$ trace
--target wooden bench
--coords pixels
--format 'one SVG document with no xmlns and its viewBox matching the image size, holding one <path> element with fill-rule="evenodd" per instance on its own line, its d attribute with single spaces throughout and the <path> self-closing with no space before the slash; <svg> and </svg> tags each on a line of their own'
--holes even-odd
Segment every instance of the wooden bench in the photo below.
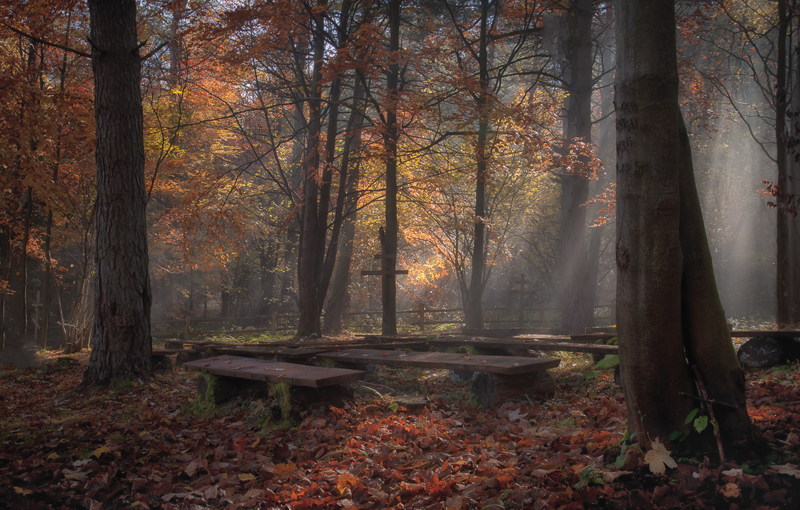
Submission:
<svg viewBox="0 0 800 510">
<path fill-rule="evenodd" d="M 188 362 L 183 364 L 187 369 L 202 372 L 213 376 L 214 387 L 212 392 L 207 378 L 202 376 L 196 380 L 200 397 L 218 404 L 235 396 L 243 395 L 252 397 L 268 395 L 268 383 L 289 383 L 293 407 L 303 407 L 320 404 L 340 406 L 353 395 L 343 385 L 361 379 L 364 375 L 363 371 L 338 368 L 330 368 L 269 361 L 261 359 L 227 355 L 222 355 Z"/>
<path fill-rule="evenodd" d="M 282 361 L 284 360 L 305 361 L 324 351 L 319 349 L 307 348 L 298 348 L 255 346 L 220 347 L 216 346 L 211 348 L 212 352 L 216 355 L 229 355 L 253 358 L 276 358 Z"/>
<path fill-rule="evenodd" d="M 347 366 L 369 364 L 455 370 L 481 373 L 473 380 L 472 391 L 482 406 L 491 407 L 498 401 L 530 395 L 550 396 L 554 394 L 555 386 L 553 379 L 545 370 L 559 366 L 560 359 L 507 356 L 475 355 L 453 353 L 358 349 L 349 349 L 344 351 L 319 354 L 317 358 L 328 359 Z"/>
<path fill-rule="evenodd" d="M 579 343 L 565 339 L 560 339 L 551 341 L 538 338 L 520 338 L 504 339 L 471 337 L 473 338 L 445 338 L 428 340 L 429 344 L 438 347 L 455 347 L 464 346 L 473 347 L 485 354 L 500 354 L 504 351 L 509 351 L 520 356 L 529 356 L 528 350 L 541 351 L 584 352 L 595 354 L 618 354 L 618 345 L 606 345 Z"/>
</svg>

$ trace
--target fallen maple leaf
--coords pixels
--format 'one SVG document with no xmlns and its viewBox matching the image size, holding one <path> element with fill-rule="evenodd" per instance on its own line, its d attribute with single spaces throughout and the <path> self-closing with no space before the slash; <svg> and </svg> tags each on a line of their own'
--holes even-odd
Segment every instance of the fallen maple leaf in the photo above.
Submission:
<svg viewBox="0 0 800 510">
<path fill-rule="evenodd" d="M 265 491 L 260 489 L 254 489 L 254 488 L 249 490 L 244 494 L 243 499 L 245 501 L 253 499 L 259 499 L 263 498 Z"/>
<path fill-rule="evenodd" d="M 217 485 L 213 485 L 205 490 L 203 493 L 205 499 L 216 499 L 218 496 L 219 486 Z"/>
<path fill-rule="evenodd" d="M 771 465 L 770 469 L 779 474 L 785 474 L 800 479 L 800 470 L 797 465 L 786 464 L 782 465 Z"/>
<path fill-rule="evenodd" d="M 359 480 L 355 476 L 348 472 L 346 472 L 340 476 L 337 481 L 337 487 L 341 495 L 348 488 L 354 488 L 358 484 Z"/>
<path fill-rule="evenodd" d="M 188 463 L 188 464 L 184 469 L 184 471 L 190 478 L 194 476 L 197 471 L 202 468 L 207 470 L 207 459 L 197 458 Z"/>
<path fill-rule="evenodd" d="M 104 446 L 94 450 L 92 454 L 93 455 L 98 458 L 104 453 L 112 453 L 109 447 L 105 446 Z"/>
<path fill-rule="evenodd" d="M 509 413 L 508 416 L 509 421 L 515 421 L 525 417 L 529 414 L 528 413 L 522 414 L 520 412 L 521 409 L 517 409 Z"/>
<path fill-rule="evenodd" d="M 83 472 L 70 470 L 66 468 L 63 468 L 62 471 L 66 479 L 77 481 L 82 481 L 86 479 L 88 475 L 87 473 Z"/>
<path fill-rule="evenodd" d="M 248 441 L 246 437 L 238 437 L 232 441 L 232 449 L 239 452 L 242 452 L 246 450 L 248 445 Z"/>
<path fill-rule="evenodd" d="M 617 478 L 623 475 L 632 473 L 629 471 L 602 471 L 603 481 L 609 482 L 613 482 Z"/>
<path fill-rule="evenodd" d="M 644 460 L 648 465 L 652 473 L 658 475 L 662 475 L 666 472 L 666 467 L 676 468 L 677 464 L 674 459 L 670 456 L 670 452 L 659 442 L 658 437 L 651 442 L 652 449 L 646 453 Z"/>
<path fill-rule="evenodd" d="M 286 464 L 278 464 L 273 467 L 273 474 L 278 478 L 288 478 L 296 469 L 296 463 L 290 462 Z"/>
<path fill-rule="evenodd" d="M 241 473 L 237 475 L 241 481 L 248 481 L 253 480 L 256 478 L 253 474 L 249 473 Z"/>
<path fill-rule="evenodd" d="M 728 470 L 722 471 L 722 474 L 729 476 L 740 477 L 743 475 L 743 469 L 741 468 L 733 468 Z"/>
<path fill-rule="evenodd" d="M 739 497 L 740 493 L 739 486 L 734 483 L 727 483 L 723 489 L 722 493 L 725 497 L 732 498 Z"/>
</svg>

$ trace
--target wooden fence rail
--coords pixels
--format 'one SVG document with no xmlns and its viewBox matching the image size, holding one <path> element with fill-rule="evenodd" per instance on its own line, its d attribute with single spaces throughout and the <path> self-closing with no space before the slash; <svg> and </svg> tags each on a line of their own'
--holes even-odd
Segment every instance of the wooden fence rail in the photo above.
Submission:
<svg viewBox="0 0 800 510">
<path fill-rule="evenodd" d="M 153 338 L 168 338 L 178 336 L 185 338 L 202 335 L 207 336 L 220 334 L 237 335 L 266 332 L 275 333 L 295 330 L 298 314 L 279 314 L 274 310 L 271 315 L 267 316 L 204 319 L 187 316 L 183 319 L 153 321 L 154 330 Z M 548 308 L 541 305 L 536 309 L 502 308 L 487 308 L 483 310 L 485 324 L 503 324 L 521 327 L 534 325 L 543 327 L 556 320 L 550 312 L 559 312 L 558 308 Z M 425 332 L 427 326 L 449 324 L 460 326 L 465 324 L 463 308 L 435 309 L 427 308 L 424 304 L 415 309 L 397 311 L 398 315 L 412 316 L 402 322 L 408 327 L 415 328 L 421 333 Z M 346 313 L 344 317 L 344 329 L 350 331 L 356 330 L 370 332 L 380 328 L 378 321 L 382 314 L 380 310 L 374 311 L 355 311 Z M 219 324 L 223 324 L 223 329 L 205 330 L 197 327 L 201 324 Z M 610 309 L 612 305 L 597 305 L 595 309 Z M 164 332 L 160 326 L 183 326 L 179 328 L 167 328 Z M 534 320 L 528 317 L 534 312 L 537 316 Z M 451 317 L 440 317 L 449 313 Z M 367 320 L 357 320 L 362 316 Z M 224 329 L 230 324 L 230 329 Z"/>
</svg>

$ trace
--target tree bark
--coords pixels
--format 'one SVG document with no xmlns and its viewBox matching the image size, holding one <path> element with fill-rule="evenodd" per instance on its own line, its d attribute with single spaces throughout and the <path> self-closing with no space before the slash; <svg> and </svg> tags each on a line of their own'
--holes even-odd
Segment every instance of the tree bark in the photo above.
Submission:
<svg viewBox="0 0 800 510">
<path fill-rule="evenodd" d="M 397 152 L 399 136 L 399 130 L 397 122 L 397 110 L 399 78 L 399 64 L 397 60 L 399 47 L 400 0 L 389 0 L 390 60 L 387 79 L 386 131 L 384 137 L 386 160 L 385 236 L 382 236 L 382 252 L 383 258 L 381 266 L 383 272 L 382 281 L 382 335 L 392 336 L 397 334 L 396 301 L 396 271 L 398 232 L 399 228 L 397 216 Z"/>
<path fill-rule="evenodd" d="M 261 236 L 258 240 L 259 268 L 260 272 L 259 277 L 259 297 L 255 307 L 255 314 L 261 316 L 268 315 L 270 311 L 274 308 L 274 293 L 276 278 L 276 273 L 279 260 L 278 257 L 279 252 L 278 247 L 278 243 L 272 238 Z"/>
<path fill-rule="evenodd" d="M 560 264 L 564 308 L 561 327 L 573 334 L 585 334 L 586 328 L 594 325 L 593 316 L 592 288 L 597 282 L 589 280 L 590 272 L 586 239 L 586 208 L 584 204 L 588 201 L 589 183 L 588 176 L 581 173 L 569 173 L 561 177 L 562 193 L 561 197 L 562 233 Z M 591 143 L 592 50 L 592 21 L 595 3 L 591 0 L 574 1 L 568 15 L 569 31 L 568 56 L 570 77 L 566 129 L 566 137 L 570 140 Z M 588 162 L 588 157 L 581 157 L 582 164 Z"/>
<path fill-rule="evenodd" d="M 150 315 L 152 298 L 148 272 L 148 257 L 146 229 L 146 194 L 144 176 L 143 120 L 140 80 L 141 67 L 136 27 L 136 0 L 88 0 L 95 93 L 95 109 L 97 140 L 96 153 L 97 170 L 95 310 L 91 359 L 82 382 L 83 387 L 105 385 L 116 379 L 149 379 L 152 373 Z"/>
<path fill-rule="evenodd" d="M 329 109 L 325 153 L 325 165 L 323 170 L 320 203 L 319 223 L 324 226 L 319 240 L 320 244 L 318 265 L 319 269 L 318 296 L 319 309 L 322 310 L 327 296 L 337 257 L 342 224 L 344 217 L 343 213 L 348 175 L 347 154 L 351 137 L 349 133 L 345 135 L 345 149 L 342 155 L 342 160 L 339 170 L 339 185 L 329 243 L 326 250 L 325 245 L 327 230 L 329 207 L 332 185 L 334 164 L 336 157 L 336 151 L 339 120 L 339 104 L 341 99 L 342 81 L 342 75 L 336 75 L 331 85 L 329 95 Z M 338 45 L 343 48 L 347 40 L 347 24 L 350 13 L 350 0 L 346 0 L 341 3 L 339 25 L 340 29 Z"/>
<path fill-rule="evenodd" d="M 487 164 L 487 142 L 489 127 L 489 107 L 488 36 L 487 32 L 488 14 L 488 0 L 481 0 L 481 10 L 478 61 L 479 71 L 479 87 L 477 104 L 479 118 L 476 148 L 476 174 L 474 236 L 471 265 L 471 274 L 466 315 L 466 326 L 471 329 L 483 329 L 483 321 L 482 298 L 485 285 L 484 277 L 486 262 L 486 240 L 485 232 L 486 210 L 485 204 L 487 182 L 489 178 Z"/>
<path fill-rule="evenodd" d="M 672 431 L 685 429 L 684 419 L 695 405 L 680 392 L 693 394 L 694 390 L 682 343 L 681 300 L 682 255 L 680 242 L 679 141 L 678 74 L 677 70 L 675 14 L 672 0 L 619 0 L 615 3 L 617 34 L 616 99 L 617 117 L 617 327 L 620 349 L 621 370 L 628 413 L 628 428 L 645 444 L 657 438 L 665 440 Z"/>
<path fill-rule="evenodd" d="M 27 253 L 30 235 L 32 208 L 32 188 L 26 186 L 22 202 L 23 216 L 23 230 L 17 255 L 11 250 L 10 267 L 8 282 L 9 288 L 12 293 L 8 298 L 5 306 L 4 335 L 3 347 L 0 361 L 4 363 L 11 363 L 18 367 L 33 366 L 36 362 L 31 352 L 25 349 L 24 343 L 27 336 L 27 324 L 28 320 L 27 305 L 28 259 Z"/>
<path fill-rule="evenodd" d="M 691 149 L 687 131 L 681 116 L 679 120 L 680 142 L 679 176 L 680 182 L 680 240 L 683 263 L 681 306 L 683 330 L 683 339 L 689 364 L 698 367 L 710 399 L 737 407 L 715 406 L 714 411 L 723 439 L 729 443 L 746 437 L 752 427 L 747 413 L 744 374 L 740 367 L 728 328 L 726 316 L 719 297 L 699 199 L 695 182 Z"/>
<path fill-rule="evenodd" d="M 298 285 L 300 314 L 297 332 L 297 336 L 321 335 L 321 307 L 317 295 L 317 287 L 319 275 L 319 269 L 317 264 L 319 251 L 324 250 L 324 246 L 318 246 L 320 236 L 319 213 L 317 173 L 319 169 L 319 138 L 321 131 L 321 95 L 322 67 L 325 46 L 324 13 L 321 9 L 325 6 L 325 0 L 318 0 L 317 4 L 320 9 L 314 16 L 315 31 L 314 36 L 314 61 L 310 88 L 309 111 L 309 120 L 307 128 L 307 146 L 304 172 L 303 199 L 301 213 L 300 245 L 298 255 Z M 322 234 L 324 240 L 324 230 Z"/>
<path fill-rule="evenodd" d="M 775 116 L 776 157 L 778 174 L 778 184 L 784 192 L 789 185 L 787 174 L 787 150 L 784 137 L 785 133 L 786 103 L 787 96 L 786 81 L 786 41 L 788 22 L 786 11 L 786 0 L 778 0 L 778 13 L 779 17 L 777 42 L 776 83 L 777 87 L 775 94 Z M 788 214 L 782 210 L 783 202 L 779 197 L 778 201 L 777 214 L 776 246 L 777 244 L 776 277 L 777 313 L 776 321 L 779 327 L 787 326 L 792 321 L 791 282 L 791 259 L 789 251 L 790 223 Z"/>
<path fill-rule="evenodd" d="M 349 292 L 350 272 L 355 234 L 358 199 L 358 183 L 360 176 L 360 162 L 354 157 L 360 152 L 364 119 L 361 113 L 364 99 L 364 89 L 360 80 L 356 80 L 354 95 L 354 105 L 348 125 L 348 130 L 343 149 L 339 186 L 340 190 L 336 216 L 341 216 L 341 235 L 336 267 L 323 326 L 323 332 L 337 332 L 342 330 L 342 322 L 343 316 L 349 306 Z"/>
<path fill-rule="evenodd" d="M 751 428 L 745 405 L 744 378 L 736 359 L 714 279 L 713 268 L 694 179 L 689 141 L 678 104 L 678 78 L 675 39 L 674 6 L 673 1 L 631 0 L 617 2 L 617 177 L 618 181 L 617 228 L 617 320 L 622 376 L 629 416 L 629 427 L 645 445 L 655 438 L 666 439 L 672 431 L 683 430 L 685 417 L 696 404 L 682 394 L 695 394 L 691 365 L 697 367 L 711 399 L 737 408 L 714 406 L 723 439 L 728 443 L 745 437 Z"/>
</svg>

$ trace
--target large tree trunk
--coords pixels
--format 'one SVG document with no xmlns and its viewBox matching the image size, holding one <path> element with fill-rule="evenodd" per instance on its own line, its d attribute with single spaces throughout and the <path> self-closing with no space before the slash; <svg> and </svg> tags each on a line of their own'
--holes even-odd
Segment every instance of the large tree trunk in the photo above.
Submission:
<svg viewBox="0 0 800 510">
<path fill-rule="evenodd" d="M 597 281 L 591 281 L 586 239 L 586 203 L 588 199 L 589 184 L 588 176 L 578 173 L 569 173 L 561 177 L 561 219 L 562 236 L 560 260 L 561 282 L 561 292 L 564 305 L 562 327 L 571 333 L 583 334 L 587 327 L 593 326 L 593 288 Z M 591 113 L 592 75 L 592 36 L 593 0 L 580 0 L 574 3 L 568 14 L 569 32 L 568 55 L 570 78 L 566 128 L 566 135 L 569 140 L 591 143 Z M 581 157 L 581 162 L 588 163 L 588 157 Z"/>
<path fill-rule="evenodd" d="M 785 191 L 789 184 L 786 171 L 787 163 L 787 151 L 785 139 L 785 126 L 787 93 L 786 84 L 786 41 L 788 22 L 786 11 L 786 0 L 778 0 L 778 13 L 779 17 L 777 41 L 776 86 L 774 103 L 775 109 L 775 116 L 776 158 L 778 173 L 778 185 Z M 777 248 L 776 274 L 777 316 L 776 321 L 779 326 L 786 326 L 791 322 L 793 304 L 791 298 L 791 258 L 789 252 L 790 226 L 789 215 L 782 210 L 782 201 L 778 199 L 776 240 Z"/>
<path fill-rule="evenodd" d="M 790 311 L 789 320 L 791 324 L 800 323 L 800 222 L 797 215 L 787 213 L 788 231 L 789 239 L 787 245 L 787 258 L 789 262 Z M 787 152 L 786 171 L 787 180 L 786 185 L 788 194 L 796 200 L 800 195 L 800 163 Z M 791 84 L 791 109 L 796 112 L 800 107 L 800 68 L 796 67 L 800 64 L 800 51 L 789 52 L 794 56 L 794 66 L 788 66 L 794 72 L 787 75 L 787 83 Z M 797 134 L 797 125 L 791 129 Z"/>
<path fill-rule="evenodd" d="M 617 182 L 617 320 L 622 374 L 631 431 L 637 433 L 642 444 L 658 438 L 665 440 L 673 430 L 685 430 L 684 419 L 697 404 L 685 395 L 696 394 L 688 361 L 698 367 L 711 399 L 739 407 L 735 411 L 713 408 L 720 416 L 721 435 L 730 442 L 749 429 L 742 375 L 733 351 L 716 288 L 693 176 L 690 148 L 679 110 L 674 3 L 670 0 L 622 0 L 617 2 Z"/>
<path fill-rule="evenodd" d="M 719 297 L 699 199 L 695 182 L 690 143 L 682 117 L 680 123 L 680 152 L 679 171 L 681 208 L 680 213 L 680 239 L 683 262 L 682 291 L 681 295 L 682 307 L 683 340 L 689 364 L 697 367 L 711 400 L 736 407 L 716 406 L 713 409 L 724 439 L 729 443 L 746 437 L 751 428 L 746 406 L 744 374 L 740 367 L 727 324 L 726 316 Z"/>
<path fill-rule="evenodd" d="M 795 192 L 798 176 L 798 165 L 790 154 L 786 141 L 786 135 L 797 136 L 796 129 L 791 129 L 787 133 L 786 118 L 787 107 L 793 110 L 797 107 L 799 88 L 797 67 L 790 65 L 791 52 L 787 51 L 787 35 L 791 30 L 790 21 L 785 0 L 779 0 L 777 7 L 779 16 L 777 41 L 776 86 L 774 100 L 776 120 L 775 124 L 776 156 L 778 175 L 777 182 L 783 195 L 777 198 L 776 263 L 777 322 L 780 327 L 800 322 L 800 235 L 796 213 L 793 202 L 798 196 Z M 800 53 L 795 63 L 800 65 Z M 787 104 L 791 96 L 792 105 Z M 791 87 L 792 95 L 788 94 Z"/>
<path fill-rule="evenodd" d="M 617 48 L 616 87 L 617 125 L 617 332 L 619 337 L 621 370 L 628 412 L 628 429 L 645 443 L 658 438 L 664 441 L 672 431 L 685 429 L 684 419 L 696 404 L 679 393 L 693 394 L 694 390 L 682 341 L 681 308 L 682 253 L 680 243 L 679 136 L 678 78 L 675 40 L 674 7 L 672 0 L 617 0 L 616 5 Z"/>
<path fill-rule="evenodd" d="M 140 89 L 140 61 L 136 28 L 136 0 L 88 0 L 95 92 L 95 109 L 97 140 L 96 155 L 97 166 L 95 310 L 92 353 L 89 366 L 84 374 L 83 386 L 105 385 L 116 379 L 148 379 L 152 374 L 150 312 L 152 299 L 148 271 L 148 257 L 146 227 L 146 196 L 144 176 L 143 117 Z"/>
</svg>

